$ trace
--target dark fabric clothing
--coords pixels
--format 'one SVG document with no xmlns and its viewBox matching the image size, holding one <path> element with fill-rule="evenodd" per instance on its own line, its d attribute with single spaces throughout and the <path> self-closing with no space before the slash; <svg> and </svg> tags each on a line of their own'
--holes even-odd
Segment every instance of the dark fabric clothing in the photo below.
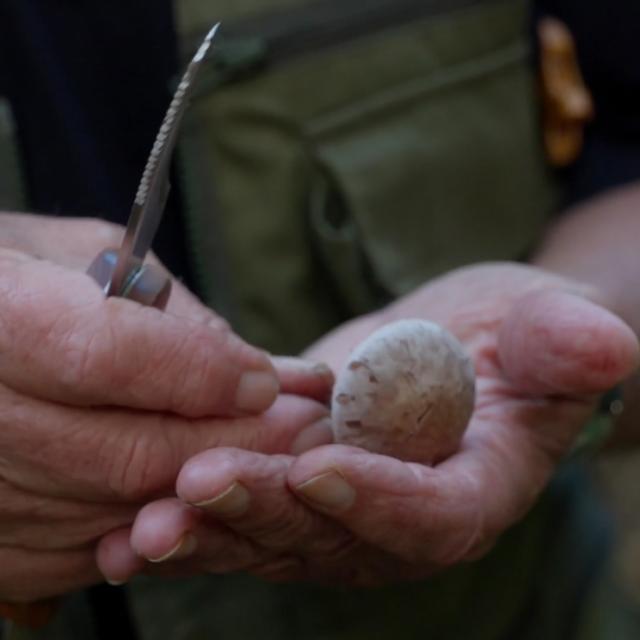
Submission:
<svg viewBox="0 0 640 640">
<path fill-rule="evenodd" d="M 96 216 L 120 223 L 126 222 L 142 170 L 170 98 L 170 81 L 177 69 L 176 42 L 173 26 L 172 6 L 169 0 L 115 0 L 105 3 L 82 0 L 50 3 L 45 0 L 0 0 L 0 94 L 9 97 L 17 121 L 32 211 L 61 215 Z M 175 196 L 169 207 L 154 247 L 174 272 L 183 277 L 188 276 L 179 214 Z"/>
</svg>

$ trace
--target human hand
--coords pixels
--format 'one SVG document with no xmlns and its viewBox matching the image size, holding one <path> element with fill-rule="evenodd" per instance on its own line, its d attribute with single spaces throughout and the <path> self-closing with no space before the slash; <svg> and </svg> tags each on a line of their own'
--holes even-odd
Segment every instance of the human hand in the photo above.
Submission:
<svg viewBox="0 0 640 640">
<path fill-rule="evenodd" d="M 98 254 L 107 248 L 119 247 L 124 236 L 124 227 L 99 219 L 43 216 L 33 214 L 0 212 L 0 247 L 16 250 L 39 259 L 43 259 L 74 270 L 86 272 Z M 151 252 L 145 262 L 153 264 L 160 273 L 164 272 L 171 281 L 171 295 L 166 310 L 171 313 L 195 320 L 207 321 L 211 316 L 211 312 L 178 280 L 169 273 Z"/>
<path fill-rule="evenodd" d="M 198 454 L 183 467 L 177 485 L 178 500 L 167 499 L 150 504 L 139 513 L 130 540 L 115 536 L 99 548 L 99 564 L 122 580 L 143 567 L 140 557 L 159 559 L 177 548 L 191 552 L 190 559 L 164 565 L 163 571 L 247 571 L 278 580 L 305 580 L 360 585 L 423 577 L 441 569 L 483 556 L 503 532 L 528 512 L 558 464 L 567 455 L 600 394 L 624 379 L 638 363 L 638 346 L 634 334 L 622 321 L 584 296 L 592 294 L 583 286 L 533 268 L 508 263 L 464 268 L 432 282 L 384 311 L 343 326 L 310 350 L 313 355 L 338 367 L 353 346 L 380 325 L 403 317 L 424 317 L 442 324 L 461 340 L 474 360 L 477 376 L 477 405 L 459 452 L 434 467 L 403 461 L 340 445 L 321 446 L 295 458 L 220 448 Z"/>
<path fill-rule="evenodd" d="M 200 307 L 197 314 L 164 312 L 121 299 L 104 297 L 98 286 L 81 271 L 73 270 L 8 249 L 0 249 L 0 458 L 0 601 L 24 602 L 60 594 L 103 579 L 94 561 L 95 543 L 105 533 L 130 523 L 144 502 L 171 493 L 181 464 L 200 450 L 223 445 L 276 453 L 294 450 L 306 442 L 313 444 L 319 430 L 312 425 L 326 415 L 325 406 L 308 398 L 283 396 L 274 404 L 279 385 L 273 365 L 267 355 L 238 339 L 217 316 Z M 279 365 L 283 390 L 322 396 L 330 385 L 327 375 L 311 367 L 301 372 L 302 363 L 288 361 Z M 300 430 L 311 424 L 311 435 Z"/>
</svg>

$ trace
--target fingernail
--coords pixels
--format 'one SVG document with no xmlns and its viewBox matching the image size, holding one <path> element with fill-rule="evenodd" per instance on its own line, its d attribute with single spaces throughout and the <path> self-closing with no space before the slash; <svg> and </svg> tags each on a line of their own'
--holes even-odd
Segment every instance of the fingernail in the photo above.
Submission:
<svg viewBox="0 0 640 640">
<path fill-rule="evenodd" d="M 227 517 L 238 516 L 242 515 L 248 510 L 250 501 L 250 492 L 241 484 L 236 482 L 223 492 L 212 498 L 193 505 L 216 515 Z"/>
<path fill-rule="evenodd" d="M 356 492 L 337 471 L 331 471 L 318 476 L 296 487 L 296 489 L 305 498 L 311 502 L 330 511 L 338 512 L 346 510 L 354 504 L 356 497 Z"/>
<path fill-rule="evenodd" d="M 252 413 L 264 411 L 272 405 L 279 391 L 279 382 L 274 372 L 270 371 L 248 371 L 240 379 L 236 393 L 235 405 L 238 410 Z"/>
<path fill-rule="evenodd" d="M 302 430 L 296 438 L 291 446 L 291 453 L 294 455 L 299 455 L 315 447 L 330 444 L 334 441 L 331 418 L 327 416 L 321 419 Z"/>
<path fill-rule="evenodd" d="M 328 380 L 334 381 L 335 376 L 333 371 L 326 363 L 314 363 L 312 369 L 315 374 Z"/>
<path fill-rule="evenodd" d="M 116 580 L 110 579 L 105 577 L 105 582 L 111 586 L 116 587 L 122 586 L 128 582 L 125 580 Z"/>
<path fill-rule="evenodd" d="M 174 548 L 166 554 L 158 558 L 146 558 L 153 563 L 160 563 L 173 560 L 183 559 L 193 554 L 193 553 L 197 547 L 197 538 L 191 534 L 185 534 Z"/>
</svg>

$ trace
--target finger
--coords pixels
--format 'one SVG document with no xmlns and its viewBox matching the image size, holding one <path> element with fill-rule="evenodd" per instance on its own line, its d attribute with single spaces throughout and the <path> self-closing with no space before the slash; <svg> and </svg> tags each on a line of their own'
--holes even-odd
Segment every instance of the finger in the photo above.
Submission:
<svg viewBox="0 0 640 640">
<path fill-rule="evenodd" d="M 178 501 L 164 500 L 142 513 L 135 536 L 135 550 L 131 540 L 133 534 L 130 528 L 119 529 L 108 534 L 101 539 L 96 548 L 96 563 L 107 582 L 115 586 L 124 584 L 137 575 L 143 574 L 159 576 L 185 576 L 210 572 L 222 573 L 252 567 L 260 552 L 244 541 L 238 540 L 230 532 L 211 524 L 197 525 L 181 522 L 180 514 L 185 506 Z M 164 556 L 156 556 L 154 562 L 140 556 L 153 547 Z M 162 550 L 158 551 L 157 529 L 168 527 L 162 534 Z M 186 546 L 184 540 L 190 541 Z"/>
<path fill-rule="evenodd" d="M 297 455 L 312 448 L 333 442 L 333 432 L 329 409 L 324 405 L 305 397 L 288 395 L 280 395 L 272 407 L 259 418 L 249 418 L 239 419 L 240 427 L 228 422 L 219 422 L 222 432 L 218 446 L 225 446 L 270 454 L 287 453 Z M 192 455 L 212 447 L 202 447 L 197 450 L 192 450 Z"/>
<path fill-rule="evenodd" d="M 591 409 L 587 402 L 532 399 L 526 401 L 504 398 L 480 403 L 466 434 L 460 451 L 435 467 L 403 462 L 389 457 L 372 454 L 360 449 L 334 445 L 311 450 L 296 459 L 289 473 L 289 487 L 313 508 L 331 516 L 362 540 L 379 549 L 385 550 L 407 561 L 440 567 L 477 557 L 489 548 L 502 532 L 525 515 L 547 483 L 558 461 L 568 450 L 574 437 Z"/>
<path fill-rule="evenodd" d="M 21 212 L 17 214 L 3 212 L 0 216 L 0 224 L 2 228 L 2 246 L 26 253 L 35 257 L 41 257 L 69 268 L 81 271 L 86 270 L 92 258 L 107 246 L 117 246 L 121 243 L 124 232 L 123 227 L 97 219 L 38 215 Z"/>
<path fill-rule="evenodd" d="M 104 536 L 97 544 L 95 556 L 97 566 L 105 581 L 114 586 L 118 586 L 126 583 L 133 577 L 143 572 L 147 565 L 147 561 L 136 553 L 130 543 L 131 528 L 127 527 L 115 530 Z"/>
<path fill-rule="evenodd" d="M 0 521 L 0 546 L 17 546 L 37 550 L 61 550 L 88 544 L 111 529 L 133 522 L 137 512 L 136 506 L 119 503 L 106 504 L 56 498 L 25 491 L 3 480 L 0 484 L 0 502 L 2 506 L 2 517 Z"/>
<path fill-rule="evenodd" d="M 137 554 L 151 562 L 157 563 L 180 559 L 190 556 L 196 550 L 197 540 L 189 533 L 195 529 L 200 519 L 200 512 L 174 498 L 161 499 L 145 506 L 138 515 L 132 530 L 130 542 L 132 547 Z"/>
<path fill-rule="evenodd" d="M 329 516 L 353 533 L 355 537 L 383 552 L 390 553 L 400 561 L 418 564 L 423 572 L 450 565 L 471 556 L 481 547 L 487 548 L 497 529 L 513 521 L 512 505 L 516 499 L 523 503 L 522 495 L 504 497 L 495 483 L 504 481 L 500 467 L 496 470 L 491 459 L 465 452 L 455 456 L 435 469 L 343 446 L 330 446 L 311 451 L 297 459 L 289 473 L 289 487 L 312 508 Z"/>
<path fill-rule="evenodd" d="M 107 247 L 118 247 L 122 242 L 125 230 L 122 226 L 100 219 L 67 217 L 63 218 L 22 213 L 18 214 L 0 213 L 0 223 L 3 231 L 2 246 L 40 258 L 44 258 L 59 265 L 78 271 L 85 272 L 90 265 L 90 261 Z M 180 281 L 173 279 L 172 293 L 166 310 L 175 315 L 189 318 L 199 321 L 205 321 L 212 316 L 211 310 L 202 304 Z M 150 253 L 145 261 L 161 269 L 168 278 L 172 276 L 154 254 Z M 221 326 L 227 324 L 220 318 Z"/>
<path fill-rule="evenodd" d="M 271 358 L 280 380 L 281 392 L 291 394 L 307 396 L 325 403 L 329 401 L 334 381 L 334 375 L 330 368 L 325 364 L 297 358 L 280 356 Z"/>
<path fill-rule="evenodd" d="M 230 529 L 261 547 L 278 553 L 299 554 L 307 557 L 336 555 L 353 542 L 352 537 L 342 528 L 311 510 L 290 492 L 287 482 L 287 473 L 294 459 L 289 456 L 271 456 L 235 449 L 216 449 L 201 453 L 188 461 L 177 478 L 177 493 L 182 500 L 199 508 L 204 513 L 225 525 Z"/>
<path fill-rule="evenodd" d="M 227 528 L 207 519 L 204 513 L 176 499 L 165 499 L 148 504 L 139 513 L 131 532 L 130 545 L 136 555 L 145 559 L 150 563 L 149 568 L 152 573 L 177 574 L 206 571 L 219 573 L 242 570 L 271 558 L 273 554 L 260 548 L 247 539 L 237 535 Z M 108 572 L 111 568 L 104 567 Z"/>
<path fill-rule="evenodd" d="M 249 346 L 228 330 L 212 314 L 204 321 L 179 317 L 118 298 L 105 299 L 98 287 L 88 276 L 42 261 L 32 260 L 4 250 L 0 256 L 0 300 L 0 345 L 3 355 L 0 365 L 0 381 L 27 394 L 73 405 L 113 405 L 173 412 L 190 417 L 245 414 L 264 411 L 273 402 L 278 390 L 278 383 L 270 361 L 264 353 Z"/>
<path fill-rule="evenodd" d="M 344 365 L 349 353 L 369 335 L 379 328 L 385 321 L 378 312 L 358 317 L 349 321 L 322 337 L 302 353 L 305 358 L 327 363 L 333 371 L 339 371 Z"/>
<path fill-rule="evenodd" d="M 535 394 L 575 396 L 601 393 L 616 385 L 629 375 L 638 365 L 638 342 L 632 330 L 620 319 L 602 307 L 584 298 L 561 291 L 546 291 L 528 295 L 517 303 L 504 320 L 499 335 L 499 358 L 507 377 L 526 393 Z"/>
<path fill-rule="evenodd" d="M 84 549 L 61 551 L 36 551 L 19 548 L 3 547 L 0 551 L 0 564 L 2 571 L 0 582 L 0 600 L 13 603 L 30 602 L 60 595 L 100 582 L 102 579 L 94 560 L 94 553 L 92 549 Z"/>
<path fill-rule="evenodd" d="M 332 435 L 326 407 L 310 399 L 296 396 L 280 396 L 274 405 L 262 415 L 242 418 L 187 420 L 170 415 L 109 409 L 97 410 L 77 409 L 34 400 L 5 389 L 0 385 L 0 405 L 5 409 L 0 415 L 0 474 L 9 483 L 27 492 L 49 496 L 106 502 L 138 502 L 173 493 L 175 480 L 183 464 L 200 451 L 219 446 L 229 446 L 271 453 L 298 451 L 331 441 Z"/>
</svg>

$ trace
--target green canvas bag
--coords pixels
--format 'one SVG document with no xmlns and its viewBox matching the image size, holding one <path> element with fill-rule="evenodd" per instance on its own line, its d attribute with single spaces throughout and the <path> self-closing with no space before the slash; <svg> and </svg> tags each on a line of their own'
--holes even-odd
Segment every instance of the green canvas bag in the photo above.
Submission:
<svg viewBox="0 0 640 640">
<path fill-rule="evenodd" d="M 526 30 L 526 3 L 510 0 L 310 0 L 221 2 L 186 0 L 176 4 L 185 56 L 216 19 L 223 24 L 185 128 L 182 163 L 192 247 L 201 293 L 248 339 L 274 351 L 295 352 L 346 318 L 367 312 L 442 272 L 462 264 L 484 260 L 522 258 L 544 224 L 553 204 L 553 187 L 540 150 L 535 84 Z"/>
</svg>

